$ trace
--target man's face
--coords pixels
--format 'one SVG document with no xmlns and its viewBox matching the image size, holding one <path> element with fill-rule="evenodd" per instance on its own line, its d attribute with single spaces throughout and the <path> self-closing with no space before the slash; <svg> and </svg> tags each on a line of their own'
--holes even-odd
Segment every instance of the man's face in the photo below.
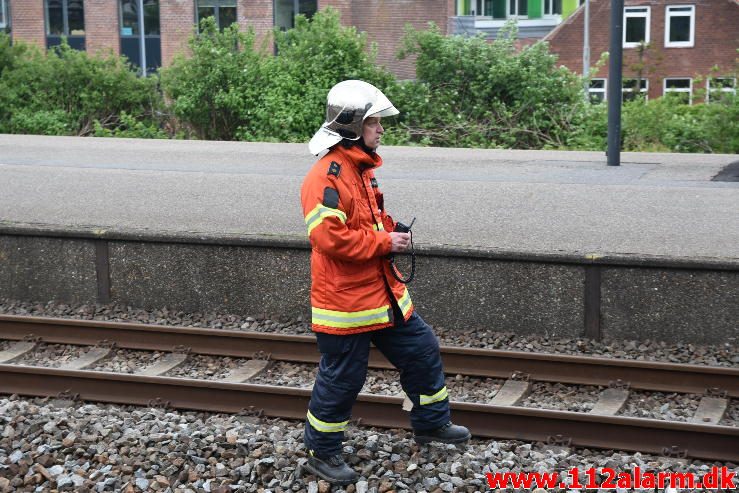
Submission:
<svg viewBox="0 0 739 493">
<path fill-rule="evenodd" d="M 362 137 L 366 146 L 373 150 L 376 150 L 380 144 L 382 134 L 385 132 L 380 122 L 380 117 L 369 117 L 364 120 Z"/>
</svg>

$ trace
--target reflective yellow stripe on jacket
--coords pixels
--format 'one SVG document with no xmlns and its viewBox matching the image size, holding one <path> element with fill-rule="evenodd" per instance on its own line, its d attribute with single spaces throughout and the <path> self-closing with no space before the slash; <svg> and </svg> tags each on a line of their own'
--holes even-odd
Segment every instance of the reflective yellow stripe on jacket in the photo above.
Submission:
<svg viewBox="0 0 739 493">
<path fill-rule="evenodd" d="M 404 317 L 407 315 L 408 311 L 412 308 L 412 304 L 409 292 L 406 287 L 402 296 L 398 301 L 398 305 Z"/>
<path fill-rule="evenodd" d="M 389 306 L 386 305 L 379 308 L 353 312 L 345 312 L 312 307 L 312 324 L 337 328 L 351 328 L 367 326 L 390 322 Z"/>
<path fill-rule="evenodd" d="M 420 396 L 420 405 L 426 405 L 441 401 L 442 401 L 448 398 L 448 392 L 446 387 L 444 387 L 434 394 L 430 396 L 421 394 Z"/>
<path fill-rule="evenodd" d="M 339 218 L 342 223 L 346 223 L 346 214 L 340 210 L 327 207 L 320 203 L 304 218 L 308 229 L 308 234 L 323 221 L 326 217 L 334 216 Z"/>
<path fill-rule="evenodd" d="M 320 432 L 328 433 L 337 432 L 341 432 L 345 430 L 347 426 L 349 421 L 335 422 L 336 423 L 322 421 L 317 418 L 308 410 L 307 417 L 309 422 L 313 428 Z"/>
</svg>

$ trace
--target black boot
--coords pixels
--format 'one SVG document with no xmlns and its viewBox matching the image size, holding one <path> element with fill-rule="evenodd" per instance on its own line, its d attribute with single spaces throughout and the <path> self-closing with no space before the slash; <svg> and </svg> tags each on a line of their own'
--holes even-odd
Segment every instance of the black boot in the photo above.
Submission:
<svg viewBox="0 0 739 493">
<path fill-rule="evenodd" d="M 341 455 L 339 454 L 333 456 L 322 458 L 314 456 L 309 457 L 307 462 L 304 466 L 307 470 L 334 485 L 347 485 L 356 482 L 358 478 L 358 474 L 345 463 Z"/>
<path fill-rule="evenodd" d="M 438 428 L 430 430 L 414 430 L 414 440 L 420 444 L 426 444 L 432 442 L 437 442 L 451 444 L 458 444 L 467 442 L 471 437 L 469 430 L 465 427 L 453 424 L 450 422 Z"/>
</svg>

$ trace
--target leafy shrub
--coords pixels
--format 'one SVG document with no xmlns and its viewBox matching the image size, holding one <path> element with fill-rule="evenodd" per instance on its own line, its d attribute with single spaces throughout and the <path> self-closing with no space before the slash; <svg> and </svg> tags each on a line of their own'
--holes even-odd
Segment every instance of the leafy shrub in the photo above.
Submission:
<svg viewBox="0 0 739 493">
<path fill-rule="evenodd" d="M 342 27 L 338 12 L 331 7 L 315 14 L 310 21 L 303 16 L 296 17 L 295 28 L 284 32 L 276 30 L 274 34 L 278 55 L 265 60 L 264 72 L 267 83 L 262 88 L 262 100 L 255 108 L 255 125 L 242 127 L 240 138 L 250 140 L 271 140 L 291 142 L 306 142 L 324 121 L 327 93 L 334 84 L 347 79 L 361 79 L 373 84 L 384 91 L 395 82 L 393 76 L 375 64 L 376 49 L 367 45 L 366 33 L 358 33 L 355 27 Z"/>
<path fill-rule="evenodd" d="M 159 104 L 156 78 L 139 78 L 124 61 L 121 57 L 110 56 L 105 58 L 91 57 L 84 52 L 74 50 L 65 43 L 43 55 L 37 50 L 26 50 L 23 57 L 15 57 L 11 67 L 4 70 L 0 76 L 0 132 L 25 133 L 40 133 L 52 135 L 91 135 L 97 120 L 103 128 L 115 129 L 119 124 L 122 111 L 139 119 L 152 120 Z"/>
<path fill-rule="evenodd" d="M 645 102 L 638 100 L 624 104 L 622 116 L 623 146 L 624 150 L 643 151 L 739 153 L 739 102 L 736 97 L 727 97 L 716 103 L 687 105 L 680 102 L 672 94 L 668 96 Z"/>
<path fill-rule="evenodd" d="M 418 80 L 399 89 L 399 95 L 412 96 L 407 100 L 401 100 L 401 106 L 408 102 L 406 116 L 400 118 L 400 125 L 409 141 L 441 146 L 538 148 L 563 146 L 573 126 L 573 121 L 583 106 L 580 79 L 565 68 L 555 66 L 556 57 L 550 54 L 546 44 L 538 43 L 517 52 L 515 48 L 516 24 L 507 25 L 499 39 L 489 44 L 483 37 L 444 36 L 434 24 L 424 31 L 407 28 L 400 56 L 417 55 L 416 69 Z"/>
<path fill-rule="evenodd" d="M 123 111 L 120 115 L 119 123 L 116 127 L 110 128 L 106 127 L 96 119 L 94 123 L 94 137 L 100 137 L 136 138 L 159 139 L 164 139 L 169 138 L 169 134 L 156 123 L 141 121 Z"/>
<path fill-rule="evenodd" d="M 306 141 L 324 120 L 326 93 L 336 83 L 347 78 L 359 78 L 383 87 L 393 83 L 392 76 L 374 65 L 374 54 L 367 50 L 366 35 L 357 33 L 356 29 L 341 26 L 337 10 L 329 8 L 319 12 L 309 21 L 303 16 L 296 17 L 296 27 L 286 32 L 274 31 L 274 37 L 279 55 L 273 56 L 255 48 L 254 32 L 240 33 L 236 25 L 219 32 L 212 19 L 203 19 L 200 33 L 190 39 L 191 57 L 179 57 L 171 67 L 162 71 L 162 85 L 173 114 L 199 138 L 223 140 L 250 140 L 298 142 Z"/>
<path fill-rule="evenodd" d="M 191 56 L 179 55 L 168 68 L 161 70 L 162 89 L 170 105 L 170 109 L 181 124 L 189 130 L 189 134 L 201 139 L 220 140 L 235 140 L 239 127 L 252 126 L 252 116 L 264 90 L 268 84 L 262 76 L 263 57 L 255 47 L 255 36 L 253 30 L 242 33 L 235 24 L 219 32 L 213 17 L 201 20 L 200 34 L 193 34 L 189 41 Z"/>
<path fill-rule="evenodd" d="M 5 32 L 0 32 L 0 76 L 6 70 L 12 70 L 15 66 L 19 58 L 25 55 L 26 49 L 26 45 L 21 43 L 11 44 L 11 39 Z"/>
</svg>

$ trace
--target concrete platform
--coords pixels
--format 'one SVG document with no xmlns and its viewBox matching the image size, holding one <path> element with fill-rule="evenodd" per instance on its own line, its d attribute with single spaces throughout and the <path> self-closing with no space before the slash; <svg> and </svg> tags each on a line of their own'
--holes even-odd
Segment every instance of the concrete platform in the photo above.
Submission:
<svg viewBox="0 0 739 493">
<path fill-rule="evenodd" d="M 621 168 L 606 167 L 604 153 L 382 147 L 385 164 L 376 174 L 395 219 L 417 218 L 413 236 L 419 251 L 417 280 L 411 286 L 412 297 L 427 320 L 446 326 L 483 326 L 525 333 L 722 341 L 738 335 L 739 320 L 739 183 L 710 180 L 739 156 L 623 153 Z M 308 249 L 298 195 L 302 177 L 314 161 L 305 144 L 282 144 L 75 138 L 1 135 L 0 140 L 0 295 L 25 299 L 114 300 L 137 305 L 272 313 L 292 316 L 308 314 Z"/>
</svg>

